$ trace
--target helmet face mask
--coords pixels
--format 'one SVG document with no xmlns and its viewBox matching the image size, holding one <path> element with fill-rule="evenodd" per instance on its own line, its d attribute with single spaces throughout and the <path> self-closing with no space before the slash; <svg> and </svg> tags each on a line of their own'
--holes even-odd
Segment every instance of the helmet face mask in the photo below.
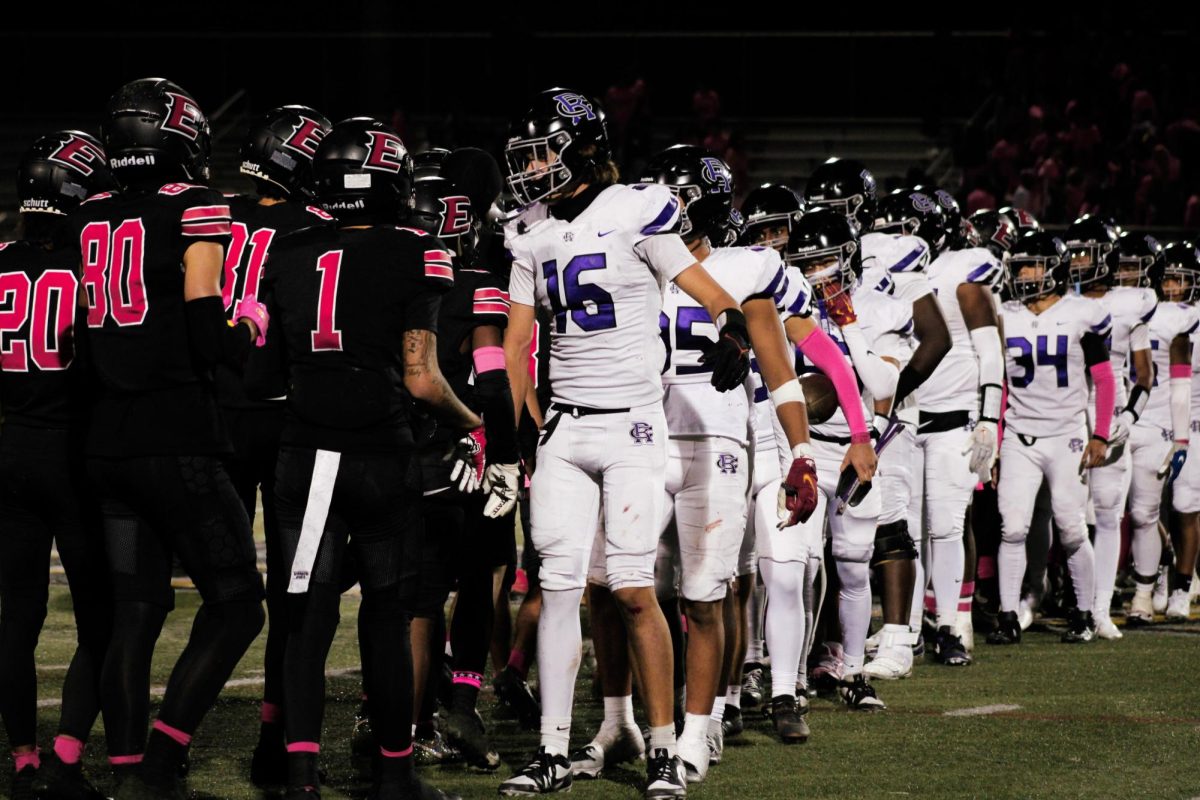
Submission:
<svg viewBox="0 0 1200 800">
<path fill-rule="evenodd" d="M 855 194 L 848 197 L 824 200 L 819 197 L 806 196 L 806 204 L 813 207 L 821 207 L 828 208 L 844 216 L 857 227 L 861 227 L 858 217 L 859 211 L 863 209 L 866 201 L 863 195 Z"/>
<path fill-rule="evenodd" d="M 525 206 L 548 198 L 571 185 L 576 177 L 561 156 L 572 141 L 570 132 L 560 131 L 549 136 L 530 139 L 510 139 L 505 149 L 505 157 L 509 172 L 508 183 L 513 195 Z"/>
<path fill-rule="evenodd" d="M 858 280 L 852 261 L 854 255 L 858 250 L 855 242 L 848 242 L 839 246 L 802 251 L 789 254 L 785 262 L 800 269 L 813 288 L 815 296 L 823 300 L 829 300 L 853 289 Z"/>
<path fill-rule="evenodd" d="M 1098 242 L 1073 242 L 1067 243 L 1070 254 L 1070 281 L 1082 291 L 1097 284 L 1110 284 L 1112 275 L 1107 264 L 1107 257 L 1114 249 L 1110 244 Z"/>
<path fill-rule="evenodd" d="M 1126 256 L 1122 255 L 1119 260 L 1118 268 L 1114 276 L 1114 283 L 1119 286 L 1124 287 L 1146 288 L 1151 286 L 1150 270 L 1155 261 L 1153 256 Z"/>
<path fill-rule="evenodd" d="M 782 252 L 787 242 L 791 224 L 791 214 L 765 216 L 747 225 L 744 235 L 747 245 L 766 247 Z"/>
<path fill-rule="evenodd" d="M 551 202 L 566 196 L 571 188 L 590 178 L 594 171 L 610 161 L 610 153 L 605 116 L 599 105 L 580 93 L 562 88 L 553 88 L 539 93 L 527 111 L 512 125 L 505 149 L 508 187 L 522 206 L 545 200 Z"/>
<path fill-rule="evenodd" d="M 1061 262 L 1058 258 L 1032 255 L 1018 255 L 1008 258 L 1009 291 L 1012 298 L 1028 304 L 1057 292 L 1058 287 L 1054 272 Z"/>
<path fill-rule="evenodd" d="M 768 247 L 783 253 L 792 228 L 803 217 L 804 209 L 800 199 L 792 189 L 781 184 L 765 183 L 751 190 L 743 200 L 740 210 L 743 220 L 740 233 L 739 243 L 743 245 Z"/>
</svg>

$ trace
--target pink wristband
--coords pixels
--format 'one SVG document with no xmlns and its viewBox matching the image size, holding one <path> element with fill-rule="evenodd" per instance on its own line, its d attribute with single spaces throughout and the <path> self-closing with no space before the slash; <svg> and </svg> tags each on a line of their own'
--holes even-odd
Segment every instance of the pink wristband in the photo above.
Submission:
<svg viewBox="0 0 1200 800">
<path fill-rule="evenodd" d="M 1170 364 L 1169 374 L 1171 379 L 1181 378 L 1186 379 L 1190 379 L 1192 374 L 1191 367 L 1189 364 Z"/>
<path fill-rule="evenodd" d="M 488 346 L 475 349 L 473 353 L 473 360 L 476 373 L 481 374 L 489 371 L 506 369 L 506 363 L 503 348 L 496 346 Z"/>
</svg>

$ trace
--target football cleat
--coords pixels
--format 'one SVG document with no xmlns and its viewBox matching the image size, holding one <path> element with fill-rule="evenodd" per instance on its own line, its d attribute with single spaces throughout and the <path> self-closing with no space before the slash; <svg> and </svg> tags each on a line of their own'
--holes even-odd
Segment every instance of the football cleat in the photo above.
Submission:
<svg viewBox="0 0 1200 800">
<path fill-rule="evenodd" d="M 424 732 L 419 725 L 417 732 L 412 741 L 414 763 L 421 766 L 440 765 L 446 765 L 462 761 L 463 757 L 462 753 L 448 744 L 440 731 L 435 728 Z"/>
<path fill-rule="evenodd" d="M 1022 629 L 1016 612 L 1009 612 L 1001 611 L 996 620 L 996 627 L 988 635 L 986 640 L 988 644 L 999 645 L 1006 645 L 1019 644 L 1021 640 Z"/>
<path fill-rule="evenodd" d="M 540 723 L 541 711 L 539 702 L 532 692 L 527 682 L 519 677 L 512 669 L 505 667 L 493 680 L 493 687 L 500 704 L 509 709 L 516 715 L 521 727 L 526 730 L 537 730 Z"/>
<path fill-rule="evenodd" d="M 414 775 L 403 783 L 378 783 L 367 796 L 367 800 L 461 800 L 460 796 L 447 793 L 437 789 Z"/>
<path fill-rule="evenodd" d="M 1073 609 L 1070 614 L 1067 630 L 1062 634 L 1061 641 L 1065 643 L 1087 643 L 1093 641 L 1096 631 L 1092 613 L 1088 611 L 1082 611 L 1078 609 Z"/>
<path fill-rule="evenodd" d="M 475 709 L 454 708 L 446 715 L 443 725 L 445 736 L 450 745 L 460 750 L 469 766 L 478 770 L 490 772 L 499 768 L 501 762 L 498 754 L 490 741 L 481 718 Z"/>
<path fill-rule="evenodd" d="M 1160 566 L 1157 579 L 1154 585 L 1152 597 L 1153 610 L 1157 614 L 1165 613 L 1168 603 L 1168 581 L 1169 567 L 1165 566 Z"/>
<path fill-rule="evenodd" d="M 820 693 L 833 693 L 837 691 L 838 685 L 842 678 L 844 665 L 844 652 L 840 643 L 834 642 L 828 642 L 820 645 L 814 653 L 815 658 L 811 661 L 816 663 L 809 671 L 809 675 L 812 686 Z"/>
<path fill-rule="evenodd" d="M 1108 614 L 1102 615 L 1094 615 L 1096 630 L 1096 634 L 1099 638 L 1107 640 L 1118 640 L 1123 638 L 1123 634 L 1119 628 L 1114 624 L 1111 618 Z"/>
<path fill-rule="evenodd" d="M 710 760 L 710 755 L 707 740 L 703 739 L 698 742 L 687 739 L 679 739 L 677 746 L 677 755 L 683 766 L 687 783 L 700 783 L 706 778 Z"/>
<path fill-rule="evenodd" d="M 9 796 L 14 800 L 35 800 L 35 795 L 32 787 L 38 771 L 35 766 L 27 766 L 20 770 L 12 773 Z"/>
<path fill-rule="evenodd" d="M 972 662 L 971 657 L 964 646 L 962 641 L 949 626 L 941 626 L 934 637 L 932 650 L 934 658 L 938 663 L 949 666 L 969 666 Z"/>
<path fill-rule="evenodd" d="M 963 648 L 969 653 L 973 652 L 974 642 L 973 613 L 969 610 L 965 611 L 961 610 L 957 612 L 955 625 L 955 629 L 961 641 Z"/>
<path fill-rule="evenodd" d="M 741 702 L 747 708 L 754 708 L 762 703 L 763 697 L 764 670 L 760 664 L 746 665 L 743 676 Z"/>
<path fill-rule="evenodd" d="M 166 787 L 152 786 L 145 782 L 137 772 L 128 775 L 119 788 L 113 800 L 187 800 L 187 794 L 178 780 L 172 781 L 171 785 Z M 319 792 L 314 792 L 310 797 L 320 800 Z M 290 792 L 285 799 L 291 800 Z"/>
<path fill-rule="evenodd" d="M 726 705 L 722 723 L 723 735 L 730 737 L 735 737 L 741 735 L 744 730 L 744 720 L 742 712 L 738 706 Z"/>
<path fill-rule="evenodd" d="M 847 707 L 852 710 L 871 711 L 886 709 L 886 705 L 879 698 L 864 674 L 860 673 L 844 678 L 839 684 L 839 692 Z"/>
<path fill-rule="evenodd" d="M 924 656 L 926 651 L 925 637 L 923 633 L 917 635 L 915 643 L 912 646 L 912 650 L 914 658 L 919 658 Z"/>
<path fill-rule="evenodd" d="M 1030 596 L 1025 596 L 1020 601 L 1017 614 L 1018 623 L 1021 631 L 1025 631 L 1032 625 L 1034 618 L 1034 601 Z"/>
<path fill-rule="evenodd" d="M 913 665 L 913 637 L 907 625 L 893 626 L 885 625 L 880 634 L 879 645 L 875 657 L 865 667 L 863 671 L 870 679 L 894 680 L 911 677 Z"/>
<path fill-rule="evenodd" d="M 571 763 L 566 756 L 551 753 L 541 746 L 533 759 L 500 785 L 499 794 L 503 796 L 529 796 L 570 790 L 572 783 Z"/>
<path fill-rule="evenodd" d="M 287 755 L 286 748 L 282 739 L 269 741 L 261 738 L 256 746 L 252 756 L 250 774 L 252 783 L 259 788 L 263 788 L 286 785 L 287 780 Z"/>
<path fill-rule="evenodd" d="M 645 800 L 663 800 L 686 797 L 687 784 L 684 766 L 679 756 L 670 756 L 667 750 L 659 748 L 653 751 L 647 761 L 647 785 L 644 795 Z"/>
<path fill-rule="evenodd" d="M 36 796 L 41 800 L 106 800 L 106 796 L 94 787 L 83 773 L 81 763 L 65 764 L 52 752 L 42 758 L 40 766 L 32 782 L 33 793 L 30 797 Z"/>
<path fill-rule="evenodd" d="M 865 655 L 869 657 L 874 657 L 880 647 L 882 635 L 882 628 L 871 635 L 865 640 Z"/>
<path fill-rule="evenodd" d="M 1154 611 L 1151 593 L 1140 588 L 1133 595 L 1129 611 L 1126 616 L 1126 623 L 1128 627 L 1138 627 L 1152 624 L 1154 620 Z"/>
<path fill-rule="evenodd" d="M 634 726 L 622 726 L 615 741 L 605 742 L 597 738 L 570 756 L 570 768 L 573 776 L 583 778 L 598 778 L 605 767 L 644 758 L 645 750 L 645 740 L 641 732 Z"/>
<path fill-rule="evenodd" d="M 714 766 L 720 763 L 723 757 L 724 743 L 723 723 L 720 725 L 714 725 L 711 727 L 706 740 L 709 752 L 709 765 Z"/>
<path fill-rule="evenodd" d="M 351 760 L 354 770 L 361 775 L 370 775 L 378 750 L 364 702 L 356 712 L 354 718 L 351 739 Z"/>
<path fill-rule="evenodd" d="M 1185 622 L 1189 620 L 1190 614 L 1190 604 L 1189 591 L 1186 589 L 1178 589 L 1170 594 L 1165 613 L 1167 622 Z"/>
<path fill-rule="evenodd" d="M 799 701 L 794 697 L 783 695 L 772 698 L 769 713 L 774 725 L 776 733 L 784 744 L 805 743 L 810 735 L 810 730 L 806 720 L 806 713 L 808 709 L 808 702 L 806 697 Z"/>
</svg>

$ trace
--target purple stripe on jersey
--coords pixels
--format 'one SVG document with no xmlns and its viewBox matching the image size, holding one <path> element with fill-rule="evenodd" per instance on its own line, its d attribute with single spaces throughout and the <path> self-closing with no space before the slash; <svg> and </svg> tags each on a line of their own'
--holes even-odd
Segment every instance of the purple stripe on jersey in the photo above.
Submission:
<svg viewBox="0 0 1200 800">
<path fill-rule="evenodd" d="M 769 295 L 773 297 L 777 296 L 777 290 L 784 278 L 784 271 L 781 266 L 777 271 L 774 277 L 762 294 L 764 295 Z"/>
<path fill-rule="evenodd" d="M 1103 320 L 1099 323 L 1091 326 L 1091 330 L 1097 333 L 1099 333 L 1111 327 L 1112 319 L 1111 314 L 1107 314 Z"/>
<path fill-rule="evenodd" d="M 774 294 L 773 298 L 777 306 L 780 305 L 786 296 L 789 286 L 789 281 L 785 273 L 782 273 L 783 277 Z"/>
<path fill-rule="evenodd" d="M 988 262 L 974 269 L 966 278 L 966 282 L 971 283 L 982 282 L 983 278 L 991 273 L 994 269 L 998 268 L 998 265 Z"/>
<path fill-rule="evenodd" d="M 889 269 L 890 272 L 898 272 L 906 270 L 915 261 L 926 252 L 926 248 L 919 246 L 891 267 Z"/>
<path fill-rule="evenodd" d="M 658 233 L 672 218 L 675 214 L 678 205 L 678 201 L 673 195 L 667 204 L 655 219 L 641 230 L 641 235 L 652 235 Z"/>
<path fill-rule="evenodd" d="M 1154 315 L 1157 310 L 1158 306 L 1156 303 L 1141 319 L 1141 321 L 1147 324 Z"/>
<path fill-rule="evenodd" d="M 910 317 L 899 332 L 902 334 L 907 335 L 911 334 L 914 324 L 913 320 Z"/>
<path fill-rule="evenodd" d="M 1193 323 L 1184 333 L 1189 335 L 1196 331 L 1199 326 L 1200 328 L 1200 321 Z"/>
</svg>

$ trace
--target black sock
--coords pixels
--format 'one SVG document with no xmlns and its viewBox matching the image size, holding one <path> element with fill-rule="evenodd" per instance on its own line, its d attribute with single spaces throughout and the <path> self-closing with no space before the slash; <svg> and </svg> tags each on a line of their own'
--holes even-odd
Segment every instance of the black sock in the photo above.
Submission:
<svg viewBox="0 0 1200 800">
<path fill-rule="evenodd" d="M 1179 590 L 1189 590 L 1192 580 L 1192 574 L 1185 574 L 1177 570 L 1172 570 L 1169 574 L 1169 591 L 1172 593 Z"/>
<path fill-rule="evenodd" d="M 480 687 L 472 681 L 478 678 L 476 673 L 469 673 L 465 679 L 468 682 L 459 682 L 464 680 L 461 673 L 456 673 L 452 693 L 451 709 L 455 711 L 471 712 L 475 710 Z"/>
<path fill-rule="evenodd" d="M 151 731 L 142 764 L 141 774 L 146 783 L 155 787 L 169 787 L 176 781 L 180 768 L 187 755 L 188 745 L 180 742 L 158 727 L 161 723 L 156 723 L 156 727 Z"/>
<path fill-rule="evenodd" d="M 319 754 L 311 752 L 288 752 L 288 788 L 293 789 L 306 789 L 319 790 L 320 784 L 318 770 L 318 762 Z"/>
</svg>

